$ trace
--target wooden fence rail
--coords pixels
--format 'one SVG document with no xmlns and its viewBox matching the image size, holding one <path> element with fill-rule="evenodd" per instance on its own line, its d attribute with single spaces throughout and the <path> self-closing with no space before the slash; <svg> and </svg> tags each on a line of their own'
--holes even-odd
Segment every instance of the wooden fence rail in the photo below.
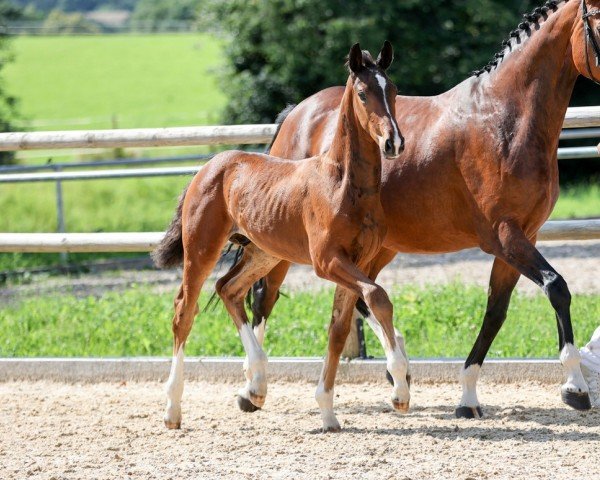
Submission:
<svg viewBox="0 0 600 480">
<path fill-rule="evenodd" d="M 257 125 L 211 126 L 160 128 L 72 131 L 18 132 L 0 133 L 0 151 L 73 148 L 110 148 L 209 145 L 260 144 L 269 143 L 275 132 L 276 126 L 272 124 Z M 577 107 L 568 109 L 563 128 L 587 128 L 600 126 L 600 105 L 589 107 Z"/>
<path fill-rule="evenodd" d="M 126 232 L 122 233 L 0 233 L 0 252 L 41 252 L 46 253 L 67 252 L 71 253 L 92 252 L 147 252 L 153 250 L 163 237 L 163 232 Z M 600 240 L 600 219 L 589 220 L 549 221 L 540 229 L 539 240 L 546 241 L 585 240 Z"/>
</svg>

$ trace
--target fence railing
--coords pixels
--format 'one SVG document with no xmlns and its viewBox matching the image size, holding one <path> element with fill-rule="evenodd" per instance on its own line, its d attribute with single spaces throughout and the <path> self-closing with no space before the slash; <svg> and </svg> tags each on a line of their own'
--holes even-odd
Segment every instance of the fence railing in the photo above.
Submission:
<svg viewBox="0 0 600 480">
<path fill-rule="evenodd" d="M 132 129 L 73 131 L 19 132 L 0 133 L 0 151 L 73 148 L 109 148 L 208 145 L 263 144 L 270 141 L 276 130 L 276 125 L 272 124 L 258 125 L 212 126 Z M 600 126 L 600 106 L 570 108 L 567 112 L 563 126 L 567 130 Z"/>
<path fill-rule="evenodd" d="M 0 172 L 19 171 L 18 173 L 0 173 L 0 183 L 13 183 L 51 181 L 57 182 L 58 234 L 26 234 L 0 233 L 0 252 L 111 252 L 150 251 L 162 238 L 162 232 L 127 233 L 66 234 L 62 201 L 61 182 L 69 180 L 93 180 L 115 178 L 152 177 L 175 175 L 190 175 L 197 172 L 200 166 L 163 167 L 157 168 L 126 168 L 122 169 L 64 172 L 64 168 L 117 165 L 121 166 L 205 159 L 209 157 L 200 155 L 174 158 L 133 159 L 117 159 L 110 162 L 99 162 L 22 167 L 18 166 L 4 167 Z M 254 125 L 191 127 L 81 131 L 23 132 L 0 133 L 0 151 L 77 148 L 156 147 L 169 146 L 263 144 L 270 141 L 277 127 L 273 124 Z M 600 239 L 600 220 L 550 221 L 540 231 L 540 240 L 579 240 Z M 600 107 L 579 107 L 568 110 L 560 139 L 569 140 L 600 136 Z M 591 158 L 600 156 L 598 147 L 559 148 L 558 153 L 559 159 Z M 54 172 L 38 172 L 44 169 L 52 169 Z"/>
<path fill-rule="evenodd" d="M 0 233 L 0 252 L 16 252 L 29 253 L 36 252 L 53 253 L 66 252 L 73 253 L 96 252 L 148 252 L 154 249 L 164 236 L 164 232 L 113 232 L 105 233 Z M 542 241 L 587 240 L 600 239 L 600 219 L 594 220 L 583 220 L 549 221 L 540 230 L 538 239 Z"/>
</svg>

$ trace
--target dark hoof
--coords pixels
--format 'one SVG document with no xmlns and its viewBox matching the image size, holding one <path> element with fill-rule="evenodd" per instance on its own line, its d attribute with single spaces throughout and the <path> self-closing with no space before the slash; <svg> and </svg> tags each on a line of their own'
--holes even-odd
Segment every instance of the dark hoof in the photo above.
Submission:
<svg viewBox="0 0 600 480">
<path fill-rule="evenodd" d="M 456 407 L 455 414 L 456 418 L 475 419 L 482 418 L 483 414 L 482 410 L 480 406 L 474 407 L 462 406 Z"/>
<path fill-rule="evenodd" d="M 386 369 L 386 378 L 391 385 L 393 386 L 393 379 L 390 373 Z M 409 387 L 410 389 L 411 383 L 411 374 L 409 373 L 407 373 L 406 378 Z"/>
<path fill-rule="evenodd" d="M 250 413 L 260 410 L 260 407 L 255 406 L 251 401 L 239 395 L 237 397 L 237 402 L 238 406 L 242 411 Z"/>
<path fill-rule="evenodd" d="M 591 409 L 591 404 L 589 394 L 586 392 L 578 393 L 576 392 L 562 391 L 561 395 L 563 402 L 576 410 L 583 411 Z"/>
</svg>

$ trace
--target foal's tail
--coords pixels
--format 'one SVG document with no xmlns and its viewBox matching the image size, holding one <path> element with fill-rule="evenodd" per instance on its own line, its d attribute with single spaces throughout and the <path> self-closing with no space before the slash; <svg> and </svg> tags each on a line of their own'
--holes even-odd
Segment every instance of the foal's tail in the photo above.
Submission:
<svg viewBox="0 0 600 480">
<path fill-rule="evenodd" d="M 183 263 L 183 258 L 184 254 L 182 238 L 182 210 L 184 201 L 189 185 L 183 191 L 180 197 L 177 209 L 174 217 L 165 235 L 156 249 L 152 252 L 151 256 L 156 266 L 160 268 L 167 268 L 179 266 Z"/>
</svg>

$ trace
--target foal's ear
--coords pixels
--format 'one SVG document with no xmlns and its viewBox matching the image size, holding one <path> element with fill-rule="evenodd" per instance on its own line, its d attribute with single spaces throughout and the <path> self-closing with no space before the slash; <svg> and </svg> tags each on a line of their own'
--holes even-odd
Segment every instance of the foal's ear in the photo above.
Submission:
<svg viewBox="0 0 600 480">
<path fill-rule="evenodd" d="M 376 63 L 381 69 L 386 70 L 388 69 L 392 62 L 394 57 L 393 48 L 390 42 L 386 40 L 383 45 L 381 51 L 378 56 Z"/>
<path fill-rule="evenodd" d="M 357 74 L 363 69 L 363 53 L 358 42 L 351 47 L 348 58 L 348 65 L 351 71 Z"/>
</svg>

